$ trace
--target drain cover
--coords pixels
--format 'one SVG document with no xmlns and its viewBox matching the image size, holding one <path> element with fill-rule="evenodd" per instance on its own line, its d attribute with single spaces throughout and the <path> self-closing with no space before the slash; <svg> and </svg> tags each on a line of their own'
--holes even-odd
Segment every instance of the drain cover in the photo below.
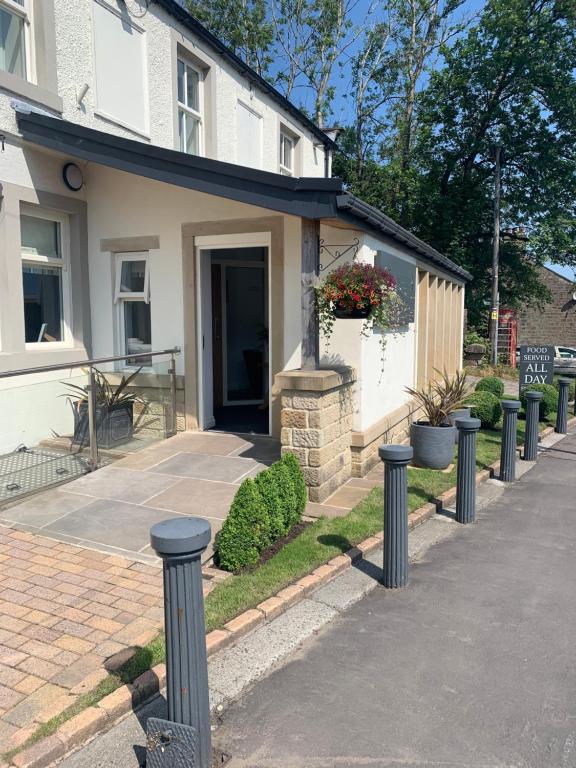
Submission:
<svg viewBox="0 0 576 768">
<path fill-rule="evenodd" d="M 149 718 L 147 722 L 147 734 L 146 743 L 147 751 L 146 768 L 197 768 L 198 764 L 197 745 L 197 730 L 193 727 L 180 724 L 158 718 Z"/>
</svg>

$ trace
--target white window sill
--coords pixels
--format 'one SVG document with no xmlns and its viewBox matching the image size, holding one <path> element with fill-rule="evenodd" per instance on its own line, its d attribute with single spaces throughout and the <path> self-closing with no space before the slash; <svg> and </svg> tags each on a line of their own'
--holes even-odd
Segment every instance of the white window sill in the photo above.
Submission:
<svg viewBox="0 0 576 768">
<path fill-rule="evenodd" d="M 38 104 L 61 114 L 63 110 L 63 102 L 61 97 L 57 94 L 40 87 L 33 83 L 3 70 L 0 70 L 0 88 L 8 91 L 15 95 Z"/>
</svg>

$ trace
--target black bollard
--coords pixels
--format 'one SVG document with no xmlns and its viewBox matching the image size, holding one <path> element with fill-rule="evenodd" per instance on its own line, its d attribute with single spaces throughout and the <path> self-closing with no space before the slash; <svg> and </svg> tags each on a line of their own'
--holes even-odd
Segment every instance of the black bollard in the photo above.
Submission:
<svg viewBox="0 0 576 768">
<path fill-rule="evenodd" d="M 505 400 L 501 402 L 503 413 L 503 423 L 501 447 L 500 468 L 500 480 L 506 482 L 513 482 L 516 478 L 517 427 L 517 420 L 518 412 L 521 406 L 520 401 L 514 400 Z"/>
<path fill-rule="evenodd" d="M 211 731 L 201 561 L 201 556 L 210 542 L 211 530 L 209 523 L 201 518 L 182 517 L 161 522 L 150 528 L 151 546 L 163 560 L 165 617 L 168 721 L 150 717 L 147 726 L 147 767 L 154 768 L 180 766 L 190 766 L 194 768 L 209 768 L 212 764 Z"/>
<path fill-rule="evenodd" d="M 543 393 L 538 391 L 528 391 L 526 394 L 526 427 L 523 460 L 528 461 L 533 461 L 537 460 L 538 448 L 539 422 L 539 415 L 540 401 L 543 397 Z"/>
<path fill-rule="evenodd" d="M 384 534 L 383 575 L 382 582 L 385 587 L 394 588 L 405 586 L 408 581 L 409 564 L 408 559 L 408 520 L 407 497 L 407 466 L 413 456 L 413 447 L 402 445 L 384 445 L 379 448 L 379 455 L 384 464 Z"/>
<path fill-rule="evenodd" d="M 481 425 L 480 419 L 474 418 L 463 418 L 455 421 L 459 433 L 457 467 L 456 518 L 457 522 L 464 524 L 472 523 L 475 519 L 476 497 L 476 451 L 477 433 Z"/>
<path fill-rule="evenodd" d="M 570 379 L 562 378 L 558 378 L 559 390 L 559 394 L 557 414 L 555 428 L 555 432 L 561 434 L 566 434 L 568 430 L 567 424 L 568 420 L 569 389 L 571 383 Z"/>
</svg>

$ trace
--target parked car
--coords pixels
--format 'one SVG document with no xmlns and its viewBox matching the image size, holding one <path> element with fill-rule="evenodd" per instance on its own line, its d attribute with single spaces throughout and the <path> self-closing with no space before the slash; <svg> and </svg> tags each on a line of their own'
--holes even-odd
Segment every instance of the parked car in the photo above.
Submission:
<svg viewBox="0 0 576 768">
<path fill-rule="evenodd" d="M 576 348 L 565 347 L 561 347 L 555 346 L 554 373 L 558 375 L 576 377 Z M 517 346 L 516 351 L 516 358 L 517 364 L 519 363 L 520 351 L 520 346 Z"/>
</svg>

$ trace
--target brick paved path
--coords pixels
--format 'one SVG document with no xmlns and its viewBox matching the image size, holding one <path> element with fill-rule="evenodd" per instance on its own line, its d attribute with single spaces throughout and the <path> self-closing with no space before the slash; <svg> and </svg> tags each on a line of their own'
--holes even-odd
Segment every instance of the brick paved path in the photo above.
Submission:
<svg viewBox="0 0 576 768">
<path fill-rule="evenodd" d="M 81 693 L 88 691 L 130 655 L 130 648 L 144 645 L 156 636 L 163 622 L 161 568 L 86 549 L 26 532 L 0 527 L 0 753 L 20 744 L 41 724 L 72 704 Z"/>
</svg>

